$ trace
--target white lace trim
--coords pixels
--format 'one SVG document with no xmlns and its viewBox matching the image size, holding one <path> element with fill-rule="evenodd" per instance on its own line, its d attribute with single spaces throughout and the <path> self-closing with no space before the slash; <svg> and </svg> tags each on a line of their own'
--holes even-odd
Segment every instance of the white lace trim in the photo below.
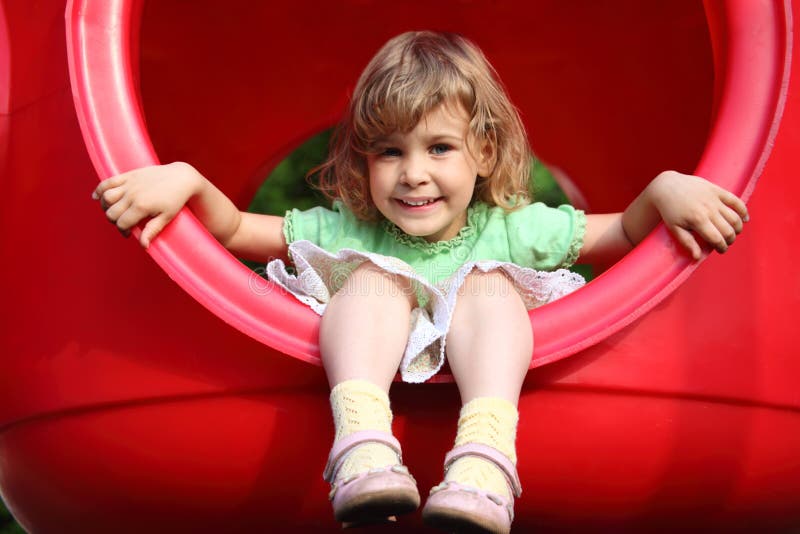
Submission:
<svg viewBox="0 0 800 534">
<path fill-rule="evenodd" d="M 289 246 L 289 253 L 294 262 L 297 275 L 288 274 L 282 260 L 273 260 L 267 264 L 266 271 L 270 280 L 288 291 L 318 314 L 322 315 L 332 295 L 341 288 L 351 273 L 366 260 L 384 270 L 412 281 L 422 306 L 414 309 L 411 315 L 411 330 L 400 368 L 402 381 L 414 383 L 424 382 L 437 373 L 445 361 L 445 342 L 459 290 L 467 275 L 475 269 L 485 272 L 499 269 L 508 275 L 529 310 L 560 298 L 584 285 L 585 281 L 580 275 L 564 269 L 551 272 L 538 271 L 505 262 L 484 260 L 466 263 L 449 278 L 438 285 L 433 285 L 406 263 L 393 257 L 347 249 L 332 254 L 307 241 L 296 241 Z"/>
</svg>

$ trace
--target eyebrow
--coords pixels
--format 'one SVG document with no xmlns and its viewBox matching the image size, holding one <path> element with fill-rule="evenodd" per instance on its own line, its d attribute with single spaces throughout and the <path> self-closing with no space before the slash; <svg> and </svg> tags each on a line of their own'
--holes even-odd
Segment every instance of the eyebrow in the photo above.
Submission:
<svg viewBox="0 0 800 534">
<path fill-rule="evenodd" d="M 459 135 L 455 135 L 447 133 L 437 133 L 428 137 L 427 139 L 429 142 L 441 140 L 454 140 L 459 142 L 463 142 L 464 138 Z"/>
<path fill-rule="evenodd" d="M 463 136 L 447 132 L 442 132 L 438 133 L 434 133 L 422 137 L 423 141 L 427 144 L 444 141 L 461 143 L 466 140 Z M 375 140 L 375 145 L 385 145 L 398 144 L 398 140 L 394 137 L 398 134 L 393 134 L 386 137 L 382 137 Z"/>
</svg>

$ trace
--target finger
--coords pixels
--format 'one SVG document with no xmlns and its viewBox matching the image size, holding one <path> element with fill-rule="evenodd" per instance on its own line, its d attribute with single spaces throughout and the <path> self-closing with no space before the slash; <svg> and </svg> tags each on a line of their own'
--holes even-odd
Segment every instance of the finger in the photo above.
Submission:
<svg viewBox="0 0 800 534">
<path fill-rule="evenodd" d="M 106 189 L 100 196 L 100 203 L 103 210 L 107 210 L 111 206 L 119 201 L 124 196 L 125 192 L 122 187 L 116 187 L 114 188 Z"/>
<path fill-rule="evenodd" d="M 689 251 L 693 259 L 698 260 L 702 257 L 702 250 L 691 232 L 681 227 L 674 226 L 670 229 L 673 235 L 680 244 Z"/>
<path fill-rule="evenodd" d="M 720 253 L 723 253 L 727 251 L 728 245 L 726 239 L 715 224 L 714 224 L 711 219 L 694 229 L 700 237 Z"/>
<path fill-rule="evenodd" d="M 729 246 L 733 244 L 736 238 L 737 233 L 735 229 L 725 218 L 722 214 L 715 214 L 711 219 L 713 224 L 724 240 L 727 246 Z"/>
<path fill-rule="evenodd" d="M 140 238 L 140 244 L 146 249 L 170 221 L 171 217 L 163 213 L 148 221 L 143 228 Z"/>
<path fill-rule="evenodd" d="M 117 224 L 118 220 L 126 211 L 129 207 L 130 203 L 124 199 L 122 199 L 115 203 L 106 209 L 105 208 L 105 213 L 108 220 L 113 224 Z"/>
<path fill-rule="evenodd" d="M 110 178 L 104 180 L 99 183 L 95 189 L 92 194 L 92 198 L 96 200 L 100 199 L 105 191 L 112 188 L 118 187 L 124 183 L 126 178 L 125 175 L 117 175 Z"/>
<path fill-rule="evenodd" d="M 725 207 L 721 210 L 721 214 L 729 225 L 733 228 L 737 235 L 743 231 L 743 222 L 744 222 L 738 212 L 727 206 L 723 206 Z"/>
<path fill-rule="evenodd" d="M 744 223 L 749 221 L 749 214 L 745 203 L 737 196 L 727 190 L 723 190 L 723 193 L 720 198 L 724 204 L 735 211 Z"/>
<path fill-rule="evenodd" d="M 117 227 L 121 230 L 130 230 L 144 219 L 150 215 L 150 214 L 130 204 L 129 206 L 119 217 L 116 222 Z"/>
</svg>

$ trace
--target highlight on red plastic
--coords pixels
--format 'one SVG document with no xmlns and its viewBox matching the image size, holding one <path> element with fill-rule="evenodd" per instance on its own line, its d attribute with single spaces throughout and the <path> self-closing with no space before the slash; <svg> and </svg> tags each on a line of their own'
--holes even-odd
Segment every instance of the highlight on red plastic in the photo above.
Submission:
<svg viewBox="0 0 800 534">
<path fill-rule="evenodd" d="M 706 9 L 714 56 L 715 81 L 713 122 L 696 172 L 748 199 L 764 165 L 777 129 L 785 96 L 790 56 L 787 40 L 788 3 L 745 2 L 707 2 Z M 67 7 L 68 48 L 71 83 L 82 131 L 92 160 L 100 178 L 158 162 L 143 119 L 133 66 L 137 64 L 137 34 L 142 4 L 130 0 L 72 0 Z M 150 255 L 169 276 L 205 307 L 242 332 L 282 352 L 308 362 L 319 363 L 317 340 L 318 317 L 291 297 L 259 279 L 219 245 L 187 210 L 183 211 L 149 249 Z M 679 286 L 698 265 L 676 247 L 662 225 L 621 261 L 578 292 L 530 314 L 536 340 L 532 367 L 561 359 L 602 340 L 647 312 Z"/>
</svg>

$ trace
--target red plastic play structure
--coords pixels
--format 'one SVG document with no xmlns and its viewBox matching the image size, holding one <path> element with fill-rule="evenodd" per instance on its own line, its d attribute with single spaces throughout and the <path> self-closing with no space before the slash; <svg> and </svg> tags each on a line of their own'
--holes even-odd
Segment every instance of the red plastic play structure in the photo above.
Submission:
<svg viewBox="0 0 800 534">
<path fill-rule="evenodd" d="M 655 173 L 667 168 L 699 173 L 747 198 L 752 220 L 729 253 L 693 264 L 661 228 L 584 289 L 531 315 L 537 346 L 522 398 L 518 448 L 524 493 L 516 507 L 516 531 L 637 530 L 691 528 L 787 531 L 800 523 L 800 364 L 794 313 L 800 301 L 797 251 L 800 114 L 798 67 L 790 60 L 794 37 L 790 0 L 697 0 L 589 2 L 435 2 L 305 2 L 85 0 L 26 2 L 0 0 L 0 158 L 3 321 L 0 342 L 0 492 L 18 521 L 31 532 L 173 532 L 336 531 L 320 476 L 332 435 L 325 382 L 316 345 L 317 317 L 236 262 L 185 210 L 147 252 L 120 237 L 89 197 L 97 178 L 158 161 L 189 160 L 243 207 L 271 168 L 300 142 L 334 123 L 361 68 L 386 38 L 415 27 L 457 31 L 477 41 L 495 65 L 527 123 L 535 152 L 556 171 L 575 203 L 597 212 L 622 209 Z M 445 375 L 432 385 L 394 385 L 395 430 L 423 493 L 440 480 L 442 459 L 454 436 L 459 396 Z M 418 515 L 401 519 L 401 532 L 420 528 Z"/>
</svg>

